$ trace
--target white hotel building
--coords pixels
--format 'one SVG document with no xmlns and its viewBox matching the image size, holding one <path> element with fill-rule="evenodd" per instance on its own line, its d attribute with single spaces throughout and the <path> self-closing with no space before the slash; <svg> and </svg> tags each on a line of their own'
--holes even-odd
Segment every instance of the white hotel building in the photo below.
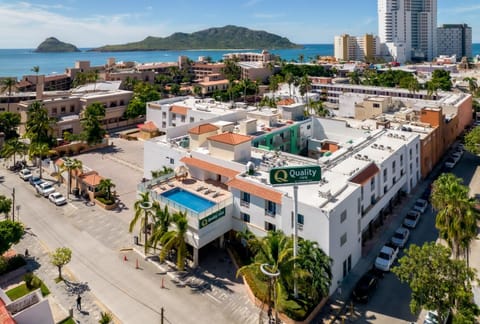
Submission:
<svg viewBox="0 0 480 324">
<path fill-rule="evenodd" d="M 247 228 L 257 235 L 262 236 L 269 230 L 278 229 L 291 236 L 293 229 L 293 188 L 289 186 L 274 187 L 268 182 L 270 168 L 281 166 L 320 165 L 322 172 L 320 183 L 300 185 L 298 191 L 298 218 L 299 236 L 316 242 L 333 260 L 332 268 L 333 276 L 330 293 L 337 289 L 337 283 L 345 278 L 362 256 L 362 241 L 367 238 L 370 231 L 381 222 L 399 196 L 412 190 L 420 179 L 419 134 L 387 129 L 379 129 L 370 131 L 348 128 L 345 122 L 328 119 L 311 119 L 301 124 L 305 127 L 301 135 L 309 152 L 319 152 L 322 157 L 315 159 L 279 152 L 261 150 L 251 146 L 253 137 L 236 128 L 233 132 L 222 130 L 222 122 L 214 124 L 205 121 L 184 131 L 189 140 L 178 142 L 168 135 L 155 138 L 145 142 L 144 176 L 149 179 L 151 171 L 167 166 L 180 170 L 189 170 L 186 179 L 175 179 L 173 173 L 170 178 L 153 179 L 139 185 L 139 191 L 149 190 L 153 198 L 158 200 L 162 205 L 167 204 L 170 210 L 187 210 L 189 228 L 186 241 L 192 247 L 194 265 L 199 263 L 199 249 L 213 242 L 221 246 L 232 230 L 241 231 Z M 189 209 L 189 204 L 172 200 L 170 194 L 180 190 L 209 201 L 211 206 L 199 211 Z"/>
</svg>

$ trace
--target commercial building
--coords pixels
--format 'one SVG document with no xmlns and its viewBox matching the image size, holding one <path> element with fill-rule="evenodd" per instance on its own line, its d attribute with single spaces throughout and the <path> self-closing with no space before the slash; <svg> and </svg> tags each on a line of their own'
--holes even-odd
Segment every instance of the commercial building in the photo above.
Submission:
<svg viewBox="0 0 480 324">
<path fill-rule="evenodd" d="M 340 36 L 335 36 L 334 41 L 334 55 L 337 60 L 342 61 L 363 61 L 367 59 L 373 59 L 380 54 L 379 49 L 380 49 L 379 44 L 378 37 L 370 34 L 366 34 L 363 36 L 358 37 L 354 36 L 351 36 L 347 34 L 344 34 Z"/>
<path fill-rule="evenodd" d="M 463 56 L 468 58 L 472 57 L 472 28 L 465 24 L 443 24 L 442 26 L 437 28 L 437 51 L 438 55 L 446 55 L 448 56 L 455 55 L 459 61 Z"/>
<path fill-rule="evenodd" d="M 379 30 L 378 34 L 383 47 L 384 53 L 388 55 L 394 60 L 402 63 L 410 60 L 423 61 L 425 60 L 430 61 L 437 56 L 437 0 L 378 0 L 378 10 Z"/>
</svg>

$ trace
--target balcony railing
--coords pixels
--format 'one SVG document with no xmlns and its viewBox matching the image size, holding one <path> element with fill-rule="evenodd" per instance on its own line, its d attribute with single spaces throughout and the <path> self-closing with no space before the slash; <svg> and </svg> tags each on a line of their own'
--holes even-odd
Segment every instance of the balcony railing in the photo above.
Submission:
<svg viewBox="0 0 480 324">
<path fill-rule="evenodd" d="M 176 173 L 172 172 L 160 176 L 156 178 L 142 182 L 137 185 L 137 191 L 144 193 L 152 189 L 154 186 L 164 182 L 174 177 Z"/>
</svg>

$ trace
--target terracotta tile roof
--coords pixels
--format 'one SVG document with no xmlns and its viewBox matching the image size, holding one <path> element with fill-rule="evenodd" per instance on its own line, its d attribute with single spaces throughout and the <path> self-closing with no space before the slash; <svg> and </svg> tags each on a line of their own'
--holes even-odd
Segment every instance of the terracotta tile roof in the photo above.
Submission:
<svg viewBox="0 0 480 324">
<path fill-rule="evenodd" d="M 82 174 L 80 177 L 84 183 L 90 186 L 98 186 L 101 180 L 103 179 L 105 179 L 96 172 L 92 172 L 90 173 Z"/>
<path fill-rule="evenodd" d="M 226 183 L 228 186 L 242 191 L 250 194 L 273 202 L 277 204 L 282 204 L 282 193 L 271 189 L 267 187 L 256 184 L 236 178 Z"/>
<path fill-rule="evenodd" d="M 194 134 L 198 135 L 216 131 L 219 129 L 218 127 L 212 124 L 206 123 L 208 124 L 203 124 L 190 129 L 187 133 Z"/>
<path fill-rule="evenodd" d="M 20 80 L 22 81 L 17 82 L 16 87 L 21 88 L 30 86 L 33 84 L 29 81 L 25 80 Z"/>
<path fill-rule="evenodd" d="M 380 171 L 376 164 L 372 163 L 369 165 L 363 170 L 350 180 L 351 182 L 363 185 L 367 182 Z"/>
<path fill-rule="evenodd" d="M 232 145 L 236 145 L 249 141 L 251 141 L 252 137 L 235 133 L 227 132 L 226 133 L 222 133 L 217 135 L 209 136 L 208 139 L 209 140 L 227 144 Z"/>
<path fill-rule="evenodd" d="M 189 109 L 188 107 L 179 106 L 175 105 L 172 105 L 169 110 L 172 113 L 174 113 L 182 115 L 187 115 L 187 113 Z"/>
<path fill-rule="evenodd" d="M 230 178 L 233 178 L 238 174 L 241 172 L 235 170 L 216 165 L 217 164 L 210 163 L 196 158 L 184 157 L 183 158 L 179 160 L 187 165 L 195 167 L 204 170 Z"/>
<path fill-rule="evenodd" d="M 229 81 L 227 80 L 217 80 L 213 81 L 209 81 L 199 82 L 199 85 L 203 86 L 216 85 L 220 85 L 225 84 L 223 85 L 228 85 Z"/>
<path fill-rule="evenodd" d="M 16 323 L 9 311 L 7 309 L 5 305 L 5 303 L 0 297 L 0 323 L 3 324 L 14 324 Z"/>
<path fill-rule="evenodd" d="M 158 131 L 158 128 L 153 121 L 149 121 L 145 123 L 139 128 L 143 131 L 151 132 Z"/>
<path fill-rule="evenodd" d="M 290 105 L 295 103 L 295 101 L 291 98 L 288 98 L 281 100 L 277 102 L 277 105 Z"/>
</svg>

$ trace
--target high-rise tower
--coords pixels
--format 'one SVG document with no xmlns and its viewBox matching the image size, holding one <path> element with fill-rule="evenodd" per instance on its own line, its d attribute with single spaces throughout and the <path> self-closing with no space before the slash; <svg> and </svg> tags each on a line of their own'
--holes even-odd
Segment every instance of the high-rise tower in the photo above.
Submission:
<svg viewBox="0 0 480 324">
<path fill-rule="evenodd" d="M 379 34 L 380 42 L 384 44 L 384 51 L 398 61 L 421 60 L 432 60 L 436 55 L 436 48 L 437 0 L 378 0 Z"/>
</svg>

